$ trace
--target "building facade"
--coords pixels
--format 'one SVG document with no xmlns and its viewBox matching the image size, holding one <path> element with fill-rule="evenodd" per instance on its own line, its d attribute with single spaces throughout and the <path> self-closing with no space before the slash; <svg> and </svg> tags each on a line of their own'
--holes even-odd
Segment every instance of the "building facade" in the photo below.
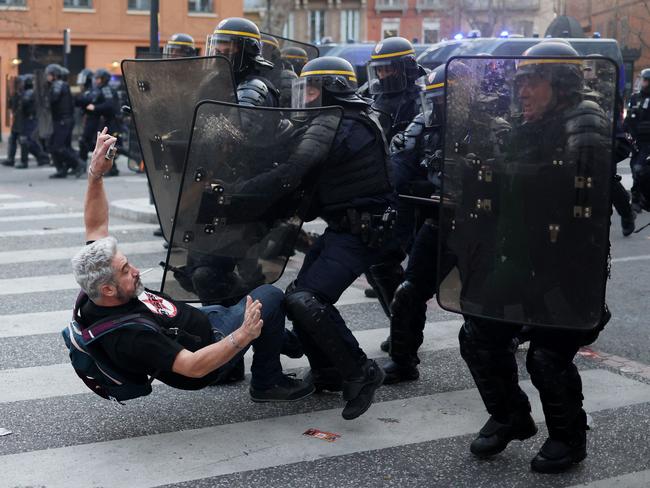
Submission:
<svg viewBox="0 0 650 488">
<path fill-rule="evenodd" d="M 0 0 L 0 76 L 2 88 L 1 96 L 3 112 L 5 107 L 7 77 L 31 72 L 50 63 L 63 63 L 63 29 L 71 29 L 71 51 L 68 55 L 68 66 L 72 76 L 85 67 L 92 69 L 104 68 L 114 73 L 120 73 L 120 60 L 135 57 L 137 53 L 148 50 L 150 26 L 150 0 Z M 170 35 L 177 32 L 186 32 L 193 36 L 203 53 L 206 37 L 221 19 L 231 16 L 241 16 L 243 11 L 243 0 L 160 0 L 159 17 L 159 35 L 161 47 Z"/>
<path fill-rule="evenodd" d="M 624 2 L 617 0 L 561 0 L 560 7 L 565 13 L 578 19 L 587 37 L 596 33 L 603 37 L 617 39 L 622 53 L 626 71 L 626 94 L 636 89 L 637 79 L 639 73 L 642 69 L 650 67 L 650 11 L 648 1 L 632 0 Z"/>
</svg>

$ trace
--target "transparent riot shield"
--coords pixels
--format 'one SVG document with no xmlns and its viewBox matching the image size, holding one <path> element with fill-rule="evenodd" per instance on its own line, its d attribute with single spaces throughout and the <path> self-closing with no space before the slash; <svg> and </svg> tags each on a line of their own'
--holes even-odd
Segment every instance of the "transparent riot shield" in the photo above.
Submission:
<svg viewBox="0 0 650 488">
<path fill-rule="evenodd" d="M 310 203 L 320 166 L 326 161 L 342 115 L 339 107 L 301 110 L 290 110 L 247 107 L 218 102 L 204 101 L 197 106 L 185 171 L 162 289 L 177 300 L 225 303 L 238 299 L 257 286 L 279 279 L 293 251 L 294 245 Z"/>
<path fill-rule="evenodd" d="M 39 139 L 45 140 L 49 138 L 53 132 L 53 123 L 50 104 L 49 91 L 49 86 L 43 69 L 34 70 L 34 95 L 37 119 L 37 127 L 36 134 Z"/>
<path fill-rule="evenodd" d="M 447 68 L 446 114 L 439 252 L 438 301 L 443 308 L 466 315 L 512 323 L 582 330 L 599 326 L 603 313 L 608 262 L 611 201 L 610 192 L 614 169 L 612 152 L 617 69 L 613 61 L 603 58 L 463 58 L 450 59 Z"/>
<path fill-rule="evenodd" d="M 226 58 L 220 56 L 187 58 L 122 60 L 122 70 L 128 97 L 131 107 L 131 113 L 158 217 L 166 240 L 170 240 L 172 223 L 183 171 L 183 167 L 195 105 L 201 100 L 206 99 L 229 101 L 237 101 L 231 66 Z"/>
<path fill-rule="evenodd" d="M 263 40 L 263 54 L 268 61 L 272 62 L 274 66 L 272 70 L 266 75 L 280 93 L 280 107 L 291 107 L 291 89 L 293 81 L 299 77 L 302 67 L 306 63 L 311 60 L 319 57 L 319 51 L 317 47 L 313 45 L 274 35 L 268 35 L 273 37 L 277 42 L 277 46 L 268 44 L 268 40 Z"/>
</svg>

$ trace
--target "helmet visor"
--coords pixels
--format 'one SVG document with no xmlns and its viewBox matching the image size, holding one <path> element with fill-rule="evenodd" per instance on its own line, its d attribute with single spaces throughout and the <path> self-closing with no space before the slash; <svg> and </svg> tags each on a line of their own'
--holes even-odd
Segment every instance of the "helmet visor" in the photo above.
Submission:
<svg viewBox="0 0 650 488">
<path fill-rule="evenodd" d="M 440 83 L 435 88 L 425 89 L 420 93 L 423 114 L 425 119 L 425 123 L 427 127 L 443 124 L 444 102 L 444 83 Z"/>
<path fill-rule="evenodd" d="M 174 58 L 187 57 L 194 56 L 196 52 L 192 44 L 188 42 L 175 41 L 169 42 L 163 47 L 163 58 Z"/>
<path fill-rule="evenodd" d="M 322 100 L 322 80 L 319 78 L 306 78 L 295 79 L 292 84 L 292 89 L 291 104 L 292 108 L 302 109 L 307 108 L 321 107 L 323 105 Z"/>
<path fill-rule="evenodd" d="M 372 95 L 383 93 L 393 93 L 400 92 L 406 89 L 407 85 L 407 79 L 402 61 L 379 60 L 381 61 L 371 61 L 367 66 L 369 91 Z"/>
<path fill-rule="evenodd" d="M 208 37 L 208 43 L 206 49 L 206 54 L 209 56 L 220 55 L 229 59 L 233 67 L 234 71 L 239 71 L 243 65 L 244 53 L 244 42 L 242 38 L 228 34 L 216 33 Z"/>
</svg>

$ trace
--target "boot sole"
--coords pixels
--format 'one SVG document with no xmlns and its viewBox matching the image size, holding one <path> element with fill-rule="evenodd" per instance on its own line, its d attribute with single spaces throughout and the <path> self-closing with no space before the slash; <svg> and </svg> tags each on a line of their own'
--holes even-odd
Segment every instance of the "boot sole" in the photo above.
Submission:
<svg viewBox="0 0 650 488">
<path fill-rule="evenodd" d="M 522 441 L 529 439 L 536 435 L 538 431 L 536 425 L 534 431 L 516 436 L 508 440 L 503 447 L 497 450 L 490 451 L 476 452 L 470 447 L 470 452 L 475 456 L 481 459 L 486 459 L 494 456 L 504 451 L 508 446 L 511 442 L 515 440 Z"/>
<path fill-rule="evenodd" d="M 547 474 L 557 474 L 565 472 L 571 468 L 571 467 L 580 463 L 587 457 L 586 451 L 573 455 L 571 454 L 569 464 L 564 460 L 561 465 L 559 460 L 546 460 L 540 462 L 547 463 L 541 466 L 535 467 L 534 460 L 531 463 L 531 470 L 538 473 Z"/>
</svg>

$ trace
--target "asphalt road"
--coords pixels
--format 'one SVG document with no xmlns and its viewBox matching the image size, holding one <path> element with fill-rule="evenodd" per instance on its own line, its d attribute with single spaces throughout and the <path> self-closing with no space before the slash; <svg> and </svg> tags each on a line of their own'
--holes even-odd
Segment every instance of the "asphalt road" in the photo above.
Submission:
<svg viewBox="0 0 650 488">
<path fill-rule="evenodd" d="M 375 404 L 359 420 L 346 422 L 339 416 L 344 403 L 338 394 L 319 394 L 297 403 L 269 405 L 252 404 L 248 396 L 248 382 L 185 393 L 157 383 L 152 395 L 119 406 L 89 393 L 70 367 L 59 331 L 66 326 L 76 292 L 68 260 L 82 243 L 84 179 L 48 180 L 49 168 L 18 170 L 0 167 L 0 486 L 7 487 L 247 487 L 533 487 L 650 487 L 650 280 L 650 228 L 626 238 L 621 235 L 619 218 L 612 219 L 612 270 L 607 294 L 613 318 L 596 342 L 576 359 L 583 376 L 586 409 L 590 413 L 589 456 L 583 464 L 561 475 L 540 475 L 530 472 L 529 462 L 546 438 L 538 398 L 525 370 L 525 348 L 518 352 L 522 385 L 530 394 L 540 433 L 526 442 L 515 442 L 493 460 L 480 461 L 469 455 L 468 444 L 487 418 L 475 386 L 457 350 L 458 316 L 430 303 L 419 382 L 379 388 Z M 369 356 L 384 360 L 378 344 L 386 336 L 388 323 L 378 304 L 362 295 L 366 284 L 359 279 L 344 296 L 340 310 Z M 164 256 L 161 239 L 152 236 L 153 224 L 112 217 L 111 228 L 133 263 L 142 268 L 155 267 Z M 148 197 L 144 178 L 128 171 L 122 159 L 120 176 L 105 180 L 111 201 Z M 295 275 L 304 256 L 295 254 L 278 285 L 285 286 Z M 302 435 L 310 427 L 341 435 L 332 443 Z M 305 360 L 285 360 L 285 369 L 302 376 L 306 370 Z M 650 222 L 647 212 L 636 219 L 639 226 Z"/>
</svg>

